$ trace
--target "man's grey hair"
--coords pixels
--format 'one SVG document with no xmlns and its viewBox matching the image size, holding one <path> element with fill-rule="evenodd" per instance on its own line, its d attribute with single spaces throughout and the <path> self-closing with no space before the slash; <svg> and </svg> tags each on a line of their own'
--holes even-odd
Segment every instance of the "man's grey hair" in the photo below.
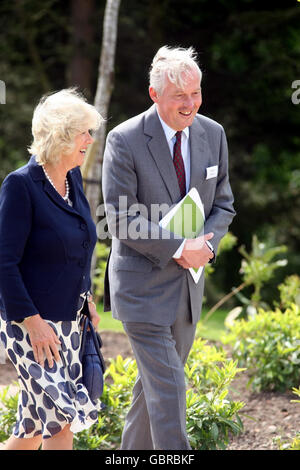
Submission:
<svg viewBox="0 0 300 470">
<path fill-rule="evenodd" d="M 166 77 L 179 88 L 183 88 L 185 84 L 185 79 L 195 71 L 199 72 L 200 82 L 201 84 L 202 73 L 197 62 L 197 54 L 193 47 L 185 48 L 178 47 L 174 48 L 167 46 L 163 46 L 158 51 L 154 57 L 151 66 L 149 75 L 150 87 L 153 87 L 159 95 L 163 92 L 166 81 Z"/>
</svg>

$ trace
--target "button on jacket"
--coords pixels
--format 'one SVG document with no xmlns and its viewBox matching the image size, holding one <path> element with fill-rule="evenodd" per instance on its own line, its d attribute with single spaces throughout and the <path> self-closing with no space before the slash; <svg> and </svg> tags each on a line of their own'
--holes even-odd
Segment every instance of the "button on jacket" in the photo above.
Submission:
<svg viewBox="0 0 300 470">
<path fill-rule="evenodd" d="M 91 257 L 97 240 L 95 224 L 92 219 L 89 206 L 83 191 L 81 173 L 79 167 L 69 170 L 68 177 L 73 207 L 69 206 L 56 191 L 46 177 L 42 168 L 32 156 L 28 164 L 9 174 L 3 182 L 0 193 L 0 307 L 8 320 L 19 320 L 31 315 L 40 314 L 43 318 L 56 321 L 65 320 L 75 320 L 80 293 L 89 290 L 91 285 L 90 275 Z"/>
</svg>

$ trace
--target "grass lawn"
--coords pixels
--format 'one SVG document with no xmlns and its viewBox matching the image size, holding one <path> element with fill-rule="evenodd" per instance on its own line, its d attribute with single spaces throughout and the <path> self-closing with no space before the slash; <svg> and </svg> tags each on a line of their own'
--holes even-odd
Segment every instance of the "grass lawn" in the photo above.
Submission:
<svg viewBox="0 0 300 470">
<path fill-rule="evenodd" d="M 104 305 L 100 304 L 97 309 L 99 313 L 100 310 L 100 321 L 98 325 L 100 332 L 104 330 L 109 330 L 116 331 L 121 332 L 119 331 L 124 331 L 123 327 L 122 322 L 113 318 L 111 312 L 103 312 L 103 306 Z"/>
<path fill-rule="evenodd" d="M 220 341 L 221 336 L 225 331 L 224 322 L 225 318 L 228 313 L 228 310 L 218 310 L 205 322 L 200 321 L 197 326 L 197 335 L 205 339 L 216 341 Z M 100 331 L 107 330 L 117 331 L 120 332 L 124 331 L 123 327 L 121 322 L 112 318 L 111 312 L 103 312 L 103 307 L 100 303 L 98 311 L 102 312 L 100 314 L 100 319 L 99 327 Z M 203 309 L 201 320 L 205 317 L 207 310 Z"/>
<path fill-rule="evenodd" d="M 225 319 L 229 312 L 228 310 L 219 310 L 215 311 L 212 315 L 207 321 L 203 321 L 208 310 L 204 309 L 201 316 L 200 321 L 197 325 L 197 335 L 205 339 L 216 341 L 221 341 L 221 337 L 225 332 L 225 327 L 224 323 Z"/>
</svg>

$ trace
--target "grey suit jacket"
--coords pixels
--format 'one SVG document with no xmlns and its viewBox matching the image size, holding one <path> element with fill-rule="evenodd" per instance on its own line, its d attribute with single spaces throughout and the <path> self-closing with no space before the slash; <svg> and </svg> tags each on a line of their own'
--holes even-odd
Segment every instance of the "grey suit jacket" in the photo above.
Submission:
<svg viewBox="0 0 300 470">
<path fill-rule="evenodd" d="M 109 231 L 113 235 L 111 251 L 106 273 L 104 310 L 112 310 L 113 317 L 123 321 L 148 322 L 167 326 L 173 323 L 179 310 L 190 307 L 186 303 L 189 297 L 193 321 L 197 322 L 200 318 L 204 283 L 204 274 L 196 285 L 188 271 L 180 267 L 172 257 L 184 239 L 174 237 L 170 239 L 169 234 L 159 227 L 158 222 L 170 207 L 180 201 L 180 192 L 170 151 L 154 105 L 147 111 L 120 124 L 108 134 L 104 156 L 103 171 L 103 194 Z M 222 126 L 207 117 L 197 114 L 190 129 L 190 145 L 191 165 L 190 188 L 197 188 L 205 208 L 205 233 L 214 232 L 214 237 L 211 241 L 216 254 L 220 239 L 224 236 L 235 214 L 233 207 L 233 197 L 228 178 L 228 154 L 225 134 Z M 206 167 L 218 166 L 218 176 L 206 180 Z M 153 204 L 161 205 L 162 211 L 159 215 L 151 209 Z"/>
</svg>

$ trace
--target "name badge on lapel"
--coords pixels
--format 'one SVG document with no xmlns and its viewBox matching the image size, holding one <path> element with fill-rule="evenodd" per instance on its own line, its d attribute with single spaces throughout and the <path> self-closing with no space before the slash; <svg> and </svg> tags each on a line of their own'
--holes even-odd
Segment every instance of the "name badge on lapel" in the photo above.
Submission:
<svg viewBox="0 0 300 470">
<path fill-rule="evenodd" d="M 216 177 L 217 177 L 218 173 L 218 167 L 217 165 L 215 166 L 207 167 L 206 170 L 206 180 Z"/>
</svg>

